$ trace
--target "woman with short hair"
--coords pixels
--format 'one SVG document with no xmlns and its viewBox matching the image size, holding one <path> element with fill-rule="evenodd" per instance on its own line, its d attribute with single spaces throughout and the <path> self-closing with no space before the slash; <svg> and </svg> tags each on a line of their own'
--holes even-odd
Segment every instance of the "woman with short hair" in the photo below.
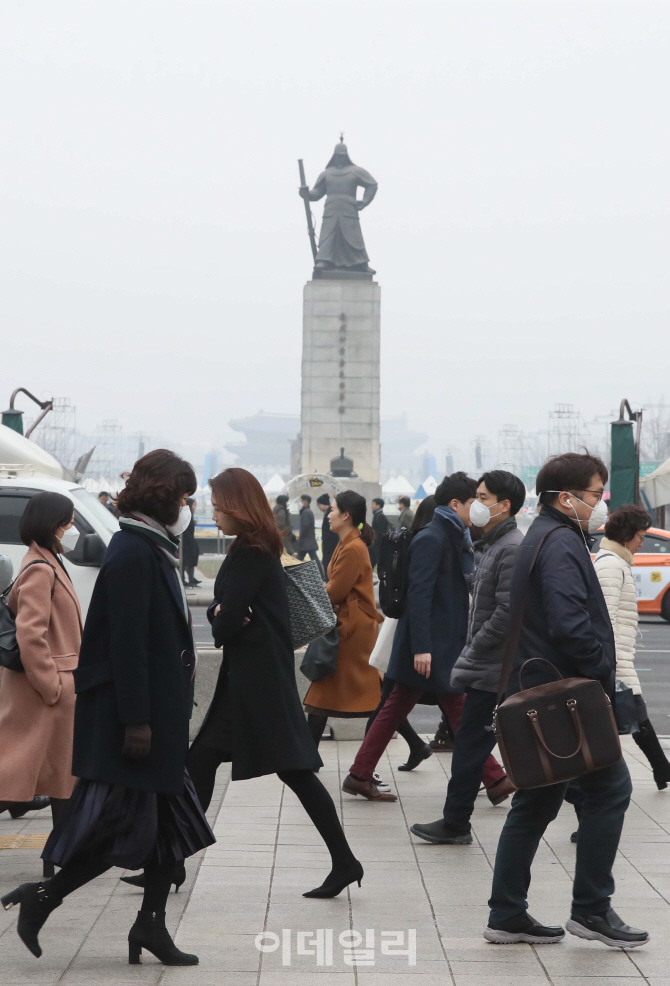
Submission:
<svg viewBox="0 0 670 986">
<path fill-rule="evenodd" d="M 40 492 L 30 499 L 21 518 L 19 529 L 21 539 L 28 549 L 8 598 L 8 607 L 15 614 L 17 639 L 24 673 L 3 668 L 0 677 L 0 812 L 7 810 L 16 819 L 28 811 L 47 807 L 50 798 L 54 825 L 73 790 L 72 758 L 75 693 L 73 673 L 78 663 L 82 631 L 82 618 L 77 594 L 63 564 L 61 553 L 74 548 L 78 535 L 74 522 L 74 508 L 71 498 L 56 492 Z M 44 873 L 52 872 L 47 865 Z"/>
<path fill-rule="evenodd" d="M 667 788 L 670 777 L 670 766 L 649 718 L 635 666 L 635 654 L 639 621 L 636 590 L 632 572 L 635 553 L 641 548 L 646 532 L 651 525 L 651 518 L 645 510 L 633 505 L 625 505 L 610 515 L 605 526 L 605 536 L 594 559 L 594 565 L 607 605 L 614 632 L 616 652 L 616 677 L 632 688 L 639 731 L 633 732 L 633 739 L 648 759 L 653 771 L 653 776 L 659 790 Z"/>
<path fill-rule="evenodd" d="M 223 659 L 213 699 L 200 731 L 191 748 L 188 766 L 202 804 L 206 807 L 211 799 L 216 773 L 221 762 L 232 761 L 232 780 L 246 779 L 274 773 L 295 793 L 327 846 L 333 867 L 323 884 L 302 896 L 328 898 L 338 895 L 349 883 L 362 881 L 363 868 L 350 849 L 332 799 L 314 772 L 323 766 L 303 714 L 297 689 L 286 580 L 281 564 L 282 540 L 261 484 L 248 470 L 232 467 L 210 480 L 214 524 L 226 535 L 236 537 L 216 578 L 213 602 L 208 611 L 215 647 L 223 647 Z"/>
<path fill-rule="evenodd" d="M 17 933 L 35 957 L 42 954 L 37 935 L 52 911 L 70 894 L 113 866 L 145 870 L 144 900 L 128 936 L 130 964 L 138 964 L 144 948 L 166 965 L 195 965 L 199 958 L 178 950 L 165 926 L 165 907 L 172 881 L 183 881 L 183 860 L 215 841 L 185 768 L 196 658 L 189 613 L 179 571 L 179 534 L 187 527 L 191 517 L 186 501 L 198 485 L 191 466 L 170 451 L 158 449 L 137 461 L 118 500 L 121 530 L 113 535 L 96 581 L 88 613 L 75 680 L 77 694 L 72 772 L 80 779 L 45 848 L 42 859 L 63 868 L 49 881 L 23 885 L 1 899 L 6 909 L 20 903 Z"/>
</svg>

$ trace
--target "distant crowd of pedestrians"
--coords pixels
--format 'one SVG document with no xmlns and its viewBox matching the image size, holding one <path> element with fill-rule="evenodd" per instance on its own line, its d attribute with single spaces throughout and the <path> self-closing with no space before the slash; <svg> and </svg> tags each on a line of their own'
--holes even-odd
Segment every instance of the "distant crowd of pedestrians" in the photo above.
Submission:
<svg viewBox="0 0 670 986">
<path fill-rule="evenodd" d="M 408 744 L 409 755 L 399 769 L 412 772 L 437 749 L 454 748 L 442 817 L 410 825 L 417 838 L 444 846 L 472 844 L 471 819 L 481 784 L 493 806 L 513 797 L 498 843 L 485 937 L 491 942 L 538 944 L 563 940 L 565 931 L 621 949 L 646 944 L 648 933 L 626 925 L 612 908 L 612 869 L 632 788 L 625 759 L 568 781 L 517 790 L 494 754 L 493 718 L 501 698 L 563 678 L 596 680 L 620 714 L 620 695 L 629 693 L 628 728 L 650 764 L 659 791 L 670 783 L 670 765 L 651 724 L 634 664 L 638 620 L 632 563 L 652 519 L 636 505 L 608 514 L 604 499 L 607 468 L 591 454 L 566 454 L 550 458 L 537 475 L 538 512 L 524 538 L 515 521 L 527 495 L 523 482 L 509 471 L 491 470 L 475 480 L 460 471 L 446 477 L 413 514 L 409 497 L 400 497 L 398 519 L 392 526 L 382 498 L 367 501 L 355 490 L 318 496 L 323 550 L 319 557 L 311 495 L 302 494 L 296 536 L 285 494 L 271 507 L 257 478 L 242 468 L 228 468 L 210 481 L 214 524 L 231 542 L 207 610 L 214 646 L 224 650 L 218 680 L 203 724 L 190 748 L 188 736 L 198 658 L 180 566 L 180 554 L 189 585 L 195 581 L 194 499 L 196 480 L 191 465 L 167 450 L 156 450 L 138 460 L 113 506 L 120 519 L 99 573 L 85 622 L 62 557 L 77 541 L 72 499 L 56 493 L 39 493 L 30 499 L 19 528 L 28 552 L 4 599 L 4 627 L 14 624 L 21 665 L 3 663 L 0 692 L 0 808 L 14 817 L 51 805 L 54 826 L 43 852 L 43 880 L 23 884 L 1 898 L 4 907 L 20 906 L 17 933 L 35 957 L 42 953 L 39 935 L 50 914 L 71 894 L 114 865 L 141 872 L 123 879 L 143 891 L 142 904 L 128 935 L 129 962 L 138 963 L 145 948 L 167 965 L 195 965 L 199 958 L 176 947 L 164 923 L 168 892 L 185 880 L 185 860 L 215 840 L 206 818 L 219 765 L 230 762 L 233 781 L 275 773 L 296 795 L 329 851 L 332 869 L 306 897 L 334 897 L 365 874 L 347 840 L 332 798 L 317 776 L 322 763 L 318 748 L 329 719 L 365 718 L 367 731 L 342 786 L 344 793 L 383 803 L 397 798 L 376 768 L 396 729 Z M 301 704 L 296 682 L 292 621 L 285 568 L 308 560 L 321 572 L 317 594 L 337 624 L 335 669 L 311 683 Z M 573 805 L 578 819 L 572 906 L 566 929 L 531 918 L 527 905 L 532 866 L 540 841 L 565 799 Z M 382 567 L 384 538 L 407 542 L 405 598 L 395 618 L 383 619 L 375 596 L 374 567 Z M 407 718 L 418 702 L 439 705 L 444 719 L 432 745 L 417 735 Z M 0 593 L 12 575 L 0 557 Z M 593 533 L 604 526 L 604 536 L 592 560 Z M 512 660 L 509 682 L 501 678 L 506 659 Z"/>
</svg>

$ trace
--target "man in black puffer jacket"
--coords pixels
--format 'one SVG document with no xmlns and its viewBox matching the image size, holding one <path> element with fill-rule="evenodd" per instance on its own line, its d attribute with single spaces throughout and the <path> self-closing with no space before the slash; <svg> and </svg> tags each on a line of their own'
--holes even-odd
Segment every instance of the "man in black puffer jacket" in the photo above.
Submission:
<svg viewBox="0 0 670 986">
<path fill-rule="evenodd" d="M 465 689 L 465 703 L 457 733 L 443 818 L 433 823 L 412 825 L 411 832 L 432 843 L 461 845 L 472 843 L 470 820 L 482 779 L 484 763 L 495 747 L 495 738 L 491 727 L 503 657 L 509 630 L 509 600 L 511 579 L 517 552 L 523 538 L 514 518 L 525 501 L 526 490 L 522 481 L 510 472 L 497 470 L 483 474 L 478 484 L 477 498 L 470 511 L 474 526 L 483 528 L 484 533 L 475 543 L 475 575 L 473 583 L 466 645 L 451 671 L 451 687 Z M 505 775 L 488 794 L 495 805 L 515 790 Z"/>
</svg>

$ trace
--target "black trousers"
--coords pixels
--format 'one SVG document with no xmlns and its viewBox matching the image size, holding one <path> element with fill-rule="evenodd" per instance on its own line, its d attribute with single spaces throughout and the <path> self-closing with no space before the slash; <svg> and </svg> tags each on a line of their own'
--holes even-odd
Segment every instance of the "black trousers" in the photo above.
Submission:
<svg viewBox="0 0 670 986">
<path fill-rule="evenodd" d="M 320 559 L 316 550 L 310 551 L 298 551 L 296 556 L 299 561 L 303 561 L 306 555 L 309 555 L 310 559 L 316 561 L 323 578 L 324 570 Z"/>
<path fill-rule="evenodd" d="M 443 814 L 446 824 L 465 833 L 471 830 L 470 820 L 482 780 L 484 764 L 494 748 L 496 740 L 492 728 L 492 720 L 496 702 L 496 693 L 470 688 L 466 692 L 461 721 L 457 730 L 451 768 L 451 773 Z"/>
<path fill-rule="evenodd" d="M 632 789 L 628 768 L 623 758 L 615 764 L 581 777 L 579 783 L 584 796 L 580 814 L 573 893 L 572 914 L 603 914 L 607 912 L 614 889 L 612 870 Z M 518 791 L 515 795 L 498 843 L 490 902 L 491 921 L 498 922 L 517 917 L 526 911 L 532 863 L 540 841 L 547 827 L 557 817 L 568 785 L 564 783 L 532 790 Z"/>
</svg>

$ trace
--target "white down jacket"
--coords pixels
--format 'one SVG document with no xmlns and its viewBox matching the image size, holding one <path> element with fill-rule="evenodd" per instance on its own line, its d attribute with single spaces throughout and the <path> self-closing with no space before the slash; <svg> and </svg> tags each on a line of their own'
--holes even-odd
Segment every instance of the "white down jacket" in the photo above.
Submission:
<svg viewBox="0 0 670 986">
<path fill-rule="evenodd" d="M 638 624 L 637 598 L 632 574 L 633 554 L 619 543 L 603 538 L 599 550 L 594 559 L 594 565 L 605 599 L 614 631 L 616 651 L 616 677 L 622 680 L 637 694 L 641 694 L 641 688 L 634 664 Z"/>
</svg>

